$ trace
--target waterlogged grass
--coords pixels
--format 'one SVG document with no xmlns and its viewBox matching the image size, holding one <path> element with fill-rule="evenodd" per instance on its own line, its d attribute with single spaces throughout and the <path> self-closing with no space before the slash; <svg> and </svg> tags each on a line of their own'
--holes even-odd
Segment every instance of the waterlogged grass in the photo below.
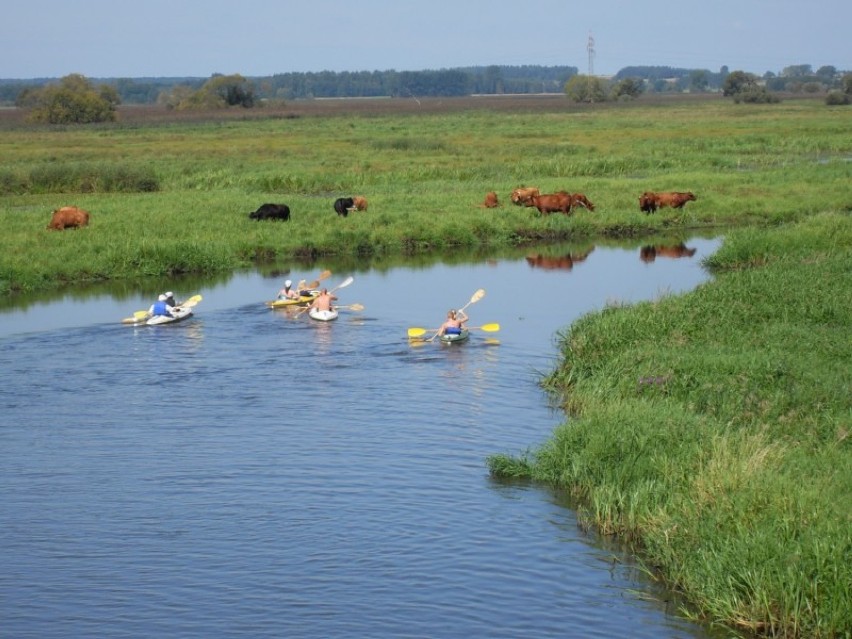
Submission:
<svg viewBox="0 0 852 639">
<path fill-rule="evenodd" d="M 852 221 L 847 214 L 822 214 L 772 230 L 744 229 L 731 234 L 707 263 L 719 277 L 689 294 L 628 306 L 615 305 L 581 319 L 561 335 L 561 361 L 542 384 L 560 397 L 572 417 L 541 449 L 522 457 L 495 455 L 488 460 L 493 474 L 528 477 L 567 488 L 579 499 L 586 524 L 636 542 L 653 574 L 659 573 L 696 605 L 698 617 L 762 635 L 792 637 L 848 637 L 852 622 L 852 453 L 850 448 L 852 359 Z"/>
<path fill-rule="evenodd" d="M 504 246 L 539 240 L 563 240 L 594 235 L 643 235 L 654 231 L 736 224 L 780 224 L 822 211 L 852 210 L 849 192 L 852 140 L 848 134 L 848 109 L 829 110 L 819 101 L 790 102 L 765 108 L 713 100 L 685 105 L 677 103 L 571 110 L 567 102 L 545 112 L 474 110 L 416 114 L 349 115 L 198 122 L 139 122 L 87 127 L 8 127 L 0 137 L 0 214 L 5 232 L 0 237 L 0 295 L 90 279 L 119 278 L 155 273 L 226 271 L 262 257 L 374 255 L 428 251 L 438 248 Z M 507 197 L 514 187 L 533 184 L 545 191 L 566 190 L 586 193 L 598 210 L 543 218 L 534 211 L 511 206 Z M 647 216 L 638 211 L 637 196 L 646 190 L 692 190 L 699 198 L 684 209 Z M 93 214 L 90 228 L 56 234 L 45 230 L 51 210 L 69 203 L 84 207 Z M 251 223 L 245 216 L 264 202 L 287 202 L 293 214 L 290 223 Z M 341 219 L 331 209 L 336 196 L 367 195 L 370 211 Z M 504 205 L 495 211 L 478 208 L 486 192 L 495 190 Z"/>
</svg>

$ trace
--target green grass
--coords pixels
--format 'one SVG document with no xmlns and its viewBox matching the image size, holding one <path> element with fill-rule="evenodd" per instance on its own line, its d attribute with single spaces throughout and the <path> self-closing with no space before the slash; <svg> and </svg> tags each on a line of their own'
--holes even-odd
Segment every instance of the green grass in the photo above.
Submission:
<svg viewBox="0 0 852 639">
<path fill-rule="evenodd" d="M 636 543 L 652 573 L 658 573 L 696 605 L 701 618 L 767 636 L 802 637 L 848 637 L 852 622 L 852 463 L 850 445 L 852 368 L 852 223 L 848 215 L 826 213 L 771 230 L 744 229 L 731 233 L 707 263 L 719 277 L 688 294 L 629 306 L 614 306 L 580 319 L 560 336 L 560 363 L 542 384 L 560 398 L 571 416 L 539 450 L 519 458 L 497 454 L 488 460 L 494 475 L 532 478 L 568 488 L 581 501 L 584 521 L 606 534 L 617 534 Z"/>
<path fill-rule="evenodd" d="M 263 259 L 321 255 L 376 256 L 456 247 L 475 248 L 509 246 L 534 241 L 645 234 L 658 231 L 737 224 L 771 225 L 792 221 L 818 211 L 849 211 L 852 206 L 848 188 L 852 150 L 845 110 L 829 110 L 819 101 L 792 102 L 768 107 L 709 101 L 574 111 L 560 108 L 534 113 L 480 109 L 422 114 L 358 115 L 195 122 L 154 122 L 81 127 L 9 127 L 0 134 L 0 215 L 5 233 L 0 238 L 0 295 L 55 287 L 68 282 L 180 272 L 226 271 Z M 507 196 L 514 187 L 533 184 L 545 191 L 585 192 L 597 206 L 595 213 L 542 217 L 533 210 L 512 207 Z M 699 198 L 684 209 L 647 216 L 638 212 L 637 197 L 645 190 L 693 190 Z M 93 214 L 89 229 L 55 234 L 45 230 L 52 210 L 68 203 L 84 207 Z M 285 224 L 250 222 L 246 214 L 266 201 L 289 203 L 293 220 Z M 331 210 L 336 196 L 366 194 L 370 212 L 339 219 Z M 486 192 L 496 190 L 504 206 L 494 211 L 478 208 Z"/>
</svg>

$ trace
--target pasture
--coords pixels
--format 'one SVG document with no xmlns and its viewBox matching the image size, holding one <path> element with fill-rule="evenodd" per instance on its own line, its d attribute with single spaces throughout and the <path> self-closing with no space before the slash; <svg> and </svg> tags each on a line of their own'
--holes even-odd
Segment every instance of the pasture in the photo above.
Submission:
<svg viewBox="0 0 852 639">
<path fill-rule="evenodd" d="M 642 102 L 594 107 L 551 96 L 478 100 L 343 100 L 296 103 L 277 109 L 189 115 L 139 107 L 123 108 L 118 123 L 97 126 L 51 127 L 25 125 L 17 112 L 0 113 L 0 217 L 5 231 L 0 239 L 0 294 L 54 287 L 64 283 L 182 272 L 228 271 L 260 260 L 306 258 L 332 253 L 361 259 L 461 247 L 483 248 L 593 236 L 641 235 L 658 230 L 726 225 L 774 225 L 824 211 L 849 210 L 850 140 L 848 109 L 831 109 L 815 99 L 766 106 L 736 105 L 718 98 Z M 561 190 L 588 195 L 596 210 L 547 215 L 509 203 L 509 193 L 518 186 L 538 186 L 543 194 Z M 642 213 L 637 199 L 647 190 L 693 191 L 698 199 L 681 208 Z M 91 212 L 90 226 L 77 231 L 47 232 L 52 210 L 74 204 Z M 247 215 L 265 203 L 288 204 L 292 214 L 289 222 L 251 221 Z M 332 208 L 337 197 L 366 196 L 370 209 L 339 217 Z M 498 194 L 500 207 L 483 209 L 482 200 L 490 190 Z"/>
</svg>

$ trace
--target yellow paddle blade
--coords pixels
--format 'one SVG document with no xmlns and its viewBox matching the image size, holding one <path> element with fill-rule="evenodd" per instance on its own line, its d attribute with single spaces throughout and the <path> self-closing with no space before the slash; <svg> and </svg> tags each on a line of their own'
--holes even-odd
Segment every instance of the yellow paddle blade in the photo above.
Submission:
<svg viewBox="0 0 852 639">
<path fill-rule="evenodd" d="M 344 309 L 354 311 L 363 311 L 365 307 L 361 304 L 355 303 L 355 304 L 340 306 L 336 307 L 339 309 Z"/>
<path fill-rule="evenodd" d="M 146 318 L 149 314 L 148 311 L 142 310 L 134 312 L 133 317 L 137 320 Z"/>
<path fill-rule="evenodd" d="M 470 302 L 468 303 L 471 304 L 477 302 L 483 298 L 485 294 L 485 290 L 483 289 L 478 289 L 471 298 Z"/>
<path fill-rule="evenodd" d="M 321 281 L 325 279 L 326 279 L 332 275 L 332 272 L 329 270 L 325 270 L 321 272 L 317 278 L 317 280 Z M 320 285 L 318 283 L 316 286 L 312 286 L 311 288 L 315 288 Z"/>
<path fill-rule="evenodd" d="M 500 325 L 497 323 L 491 323 L 489 324 L 485 324 L 478 329 L 488 332 L 496 332 L 500 330 Z"/>
<path fill-rule="evenodd" d="M 185 301 L 180 304 L 180 306 L 185 307 L 190 307 L 194 306 L 203 300 L 203 297 L 199 294 L 198 294 L 191 297 Z"/>
<path fill-rule="evenodd" d="M 314 280 L 306 285 L 304 289 L 315 289 L 319 287 L 320 285 L 320 281 L 318 280 Z"/>
<path fill-rule="evenodd" d="M 417 327 L 413 327 L 408 329 L 408 337 L 412 338 L 421 337 L 428 332 L 432 332 L 428 329 Z"/>
</svg>

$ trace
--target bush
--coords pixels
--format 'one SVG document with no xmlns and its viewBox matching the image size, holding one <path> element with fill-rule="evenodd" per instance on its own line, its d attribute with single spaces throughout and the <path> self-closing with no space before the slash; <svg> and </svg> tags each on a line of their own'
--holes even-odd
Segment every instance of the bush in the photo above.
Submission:
<svg viewBox="0 0 852 639">
<path fill-rule="evenodd" d="M 832 91 L 827 94 L 825 101 L 826 105 L 833 106 L 847 105 L 850 104 L 850 96 L 847 94 L 840 91 Z"/>
</svg>

